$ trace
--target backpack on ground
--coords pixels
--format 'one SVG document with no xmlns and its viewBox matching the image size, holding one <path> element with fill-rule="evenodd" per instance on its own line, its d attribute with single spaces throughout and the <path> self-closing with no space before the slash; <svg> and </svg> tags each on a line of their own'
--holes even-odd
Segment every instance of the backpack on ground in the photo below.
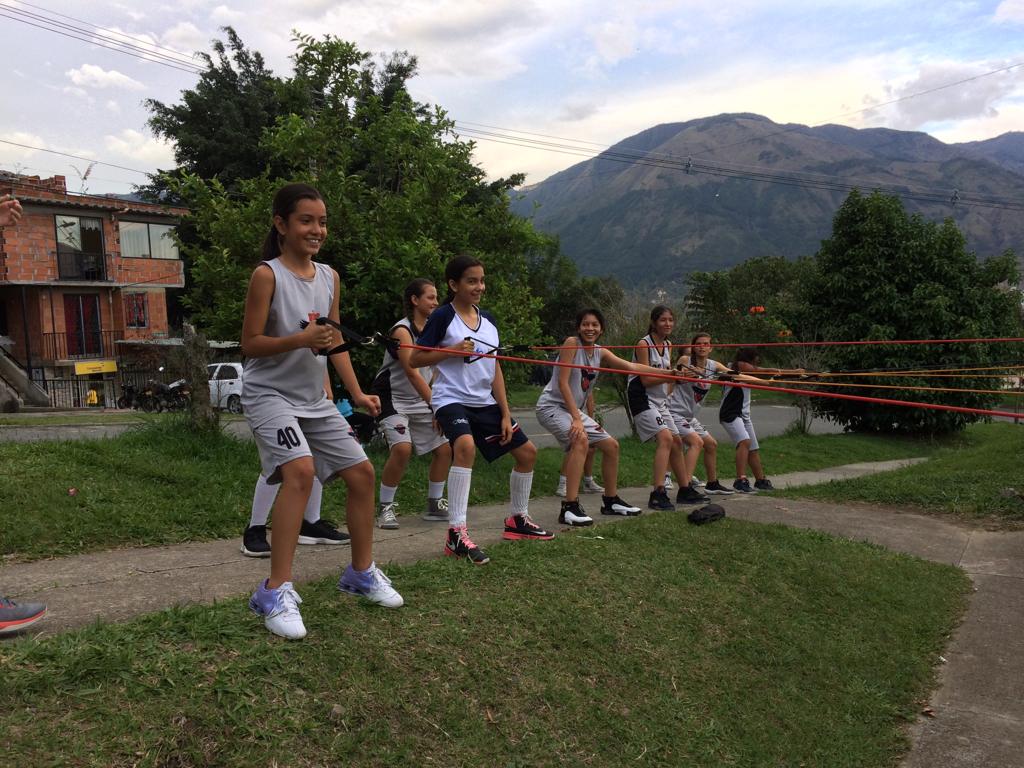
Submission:
<svg viewBox="0 0 1024 768">
<path fill-rule="evenodd" d="M 704 506 L 689 513 L 687 517 L 688 521 L 693 524 L 698 525 L 709 523 L 722 519 L 726 516 L 724 508 L 717 504 L 712 503 Z"/>
</svg>

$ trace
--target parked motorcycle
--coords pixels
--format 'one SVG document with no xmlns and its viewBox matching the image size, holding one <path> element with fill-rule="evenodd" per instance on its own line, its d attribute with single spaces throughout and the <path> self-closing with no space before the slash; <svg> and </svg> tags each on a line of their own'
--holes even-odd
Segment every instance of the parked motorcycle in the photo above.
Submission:
<svg viewBox="0 0 1024 768">
<path fill-rule="evenodd" d="M 191 397 L 191 385 L 184 379 L 180 379 L 173 382 L 169 385 L 169 402 L 168 406 L 170 410 L 185 410 L 189 408 Z"/>
<path fill-rule="evenodd" d="M 129 408 L 136 409 L 140 407 L 140 393 L 134 385 L 129 383 L 122 383 L 122 395 L 116 401 L 117 408 L 121 409 L 125 409 Z"/>
</svg>

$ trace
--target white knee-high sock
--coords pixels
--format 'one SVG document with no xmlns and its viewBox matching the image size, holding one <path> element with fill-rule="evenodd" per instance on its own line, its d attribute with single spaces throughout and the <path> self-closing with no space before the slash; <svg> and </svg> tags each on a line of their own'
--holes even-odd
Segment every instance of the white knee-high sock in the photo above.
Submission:
<svg viewBox="0 0 1024 768">
<path fill-rule="evenodd" d="M 249 526 L 265 526 L 267 522 L 279 488 L 279 484 L 271 485 L 267 483 L 267 478 L 261 474 L 258 478 L 254 492 Z"/>
<path fill-rule="evenodd" d="M 310 494 L 304 514 L 304 521 L 311 523 L 315 523 L 320 519 L 323 488 L 322 484 L 318 477 L 314 477 Z"/>
<path fill-rule="evenodd" d="M 468 503 L 472 473 L 473 469 L 453 466 L 449 469 L 448 482 L 449 520 L 450 527 L 466 526 Z"/>
<path fill-rule="evenodd" d="M 523 473 L 513 470 L 510 476 L 510 507 L 513 515 L 524 515 L 528 513 L 528 508 L 533 479 L 533 472 Z"/>
</svg>

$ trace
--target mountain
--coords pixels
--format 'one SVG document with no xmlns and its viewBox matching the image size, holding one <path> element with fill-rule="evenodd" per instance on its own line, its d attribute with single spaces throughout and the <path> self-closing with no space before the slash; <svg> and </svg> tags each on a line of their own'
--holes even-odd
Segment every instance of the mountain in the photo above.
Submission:
<svg viewBox="0 0 1024 768">
<path fill-rule="evenodd" d="M 1011 248 L 1024 255 L 1024 134 L 1009 134 L 984 142 L 950 146 L 924 133 L 838 126 L 781 125 L 755 114 L 725 114 L 691 121 L 656 126 L 620 142 L 600 155 L 520 190 L 512 205 L 515 211 L 532 219 L 539 229 L 559 236 L 563 249 L 587 275 L 615 275 L 623 284 L 647 287 L 683 280 L 690 271 L 723 269 L 758 255 L 802 256 L 814 253 L 830 232 L 833 215 L 848 193 L 847 185 L 903 192 L 905 207 L 935 221 L 951 215 L 968 239 L 968 247 L 983 257 Z"/>
</svg>

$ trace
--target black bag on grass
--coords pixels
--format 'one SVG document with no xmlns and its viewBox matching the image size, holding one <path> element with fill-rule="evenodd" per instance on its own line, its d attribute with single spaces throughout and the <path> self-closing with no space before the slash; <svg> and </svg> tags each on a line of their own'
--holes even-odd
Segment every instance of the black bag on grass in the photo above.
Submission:
<svg viewBox="0 0 1024 768">
<path fill-rule="evenodd" d="M 690 512 L 687 518 L 690 523 L 697 525 L 714 522 L 723 518 L 726 516 L 724 508 L 717 504 L 712 503 Z"/>
</svg>

